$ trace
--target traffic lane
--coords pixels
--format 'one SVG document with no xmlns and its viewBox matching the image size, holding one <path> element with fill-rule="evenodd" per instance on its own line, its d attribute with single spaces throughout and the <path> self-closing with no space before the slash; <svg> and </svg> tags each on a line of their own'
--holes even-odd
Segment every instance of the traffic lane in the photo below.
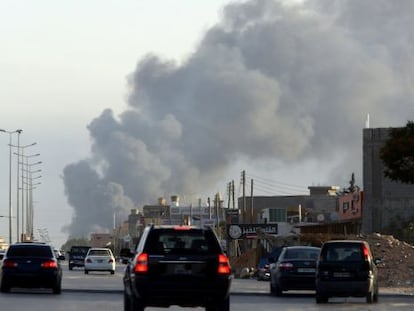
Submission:
<svg viewBox="0 0 414 311">
<path fill-rule="evenodd" d="M 311 311 L 330 310 L 337 311 L 399 311 L 412 310 L 413 303 L 413 299 L 408 296 L 394 298 L 388 296 L 383 298 L 376 304 L 367 304 L 363 298 L 331 298 L 327 304 L 316 304 L 313 296 L 309 294 L 292 293 L 277 297 L 266 295 L 231 295 L 230 302 L 232 311 L 248 311 L 252 310 L 269 311 L 279 310 L 290 311 L 300 311 L 304 310 Z M 18 290 L 18 289 L 6 294 L 0 294 L 0 300 L 1 310 L 28 311 L 26 310 L 37 311 L 51 310 L 58 311 L 75 311 L 83 310 L 94 311 L 123 310 L 123 294 L 117 292 L 113 293 L 65 292 L 60 295 L 54 295 L 46 290 Z M 187 310 L 200 311 L 205 308 L 184 308 L 176 306 L 172 306 L 167 310 L 172 311 L 183 311 Z M 162 308 L 148 307 L 144 311 L 165 311 L 168 309 Z"/>
<path fill-rule="evenodd" d="M 123 310 L 123 296 L 118 293 L 94 293 L 94 294 L 78 292 L 63 293 L 60 295 L 55 295 L 46 290 L 26 290 L 13 289 L 12 292 L 5 294 L 0 294 L 0 310 L 27 311 L 43 311 L 47 310 L 60 311 L 104 311 Z"/>
<path fill-rule="evenodd" d="M 123 286 L 122 279 L 125 269 L 125 265 L 119 263 L 116 267 L 116 271 L 115 276 L 105 272 L 91 272 L 86 276 L 82 268 L 75 268 L 71 271 L 69 271 L 65 262 L 63 264 L 63 270 L 62 291 L 75 291 L 102 292 L 106 291 L 115 292 L 123 292 Z M 235 278 L 232 283 L 231 290 L 231 295 L 242 295 L 246 294 L 250 295 L 266 296 L 270 296 L 270 283 L 267 281 L 258 281 L 255 279 L 241 279 Z M 379 296 L 382 297 L 386 296 L 397 297 L 409 296 L 414 297 L 413 293 L 414 291 L 406 292 L 397 288 L 379 288 Z M 300 293 L 309 293 L 309 295 L 314 295 L 314 291 L 304 292 L 304 291 Z M 287 291 L 286 294 L 295 293 L 292 291 Z"/>
</svg>

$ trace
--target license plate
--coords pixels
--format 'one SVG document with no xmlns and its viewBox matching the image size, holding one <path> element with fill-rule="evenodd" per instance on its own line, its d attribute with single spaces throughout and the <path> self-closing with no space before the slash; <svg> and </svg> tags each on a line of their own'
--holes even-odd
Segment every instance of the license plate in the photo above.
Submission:
<svg viewBox="0 0 414 311">
<path fill-rule="evenodd" d="M 334 272 L 333 275 L 334 277 L 343 278 L 351 277 L 351 274 L 348 272 Z"/>
<path fill-rule="evenodd" d="M 102 263 L 104 261 L 100 259 L 101 260 L 97 260 L 98 263 Z"/>
<path fill-rule="evenodd" d="M 176 265 L 175 265 L 174 269 L 174 273 L 177 274 L 190 274 L 192 273 L 191 269 L 186 269 L 185 265 L 183 264 L 178 264 Z"/>
<path fill-rule="evenodd" d="M 315 268 L 299 268 L 296 270 L 300 273 L 315 273 Z"/>
</svg>

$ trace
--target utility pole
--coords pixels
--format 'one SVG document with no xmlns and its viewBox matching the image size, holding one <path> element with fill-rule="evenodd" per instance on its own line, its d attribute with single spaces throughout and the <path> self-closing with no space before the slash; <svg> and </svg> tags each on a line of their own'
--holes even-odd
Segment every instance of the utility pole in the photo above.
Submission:
<svg viewBox="0 0 414 311">
<path fill-rule="evenodd" d="M 253 208 L 253 179 L 251 179 L 251 202 L 250 211 L 251 209 L 250 218 L 250 223 L 253 223 L 253 215 L 254 217 Z"/>
<path fill-rule="evenodd" d="M 247 221 L 246 220 L 246 195 L 245 191 L 246 183 L 245 170 L 243 170 L 242 173 L 242 180 L 243 198 L 243 207 L 242 214 L 243 222 Z"/>
<path fill-rule="evenodd" d="M 232 180 L 232 195 L 233 209 L 235 209 L 235 191 L 234 184 L 234 180 Z"/>
</svg>

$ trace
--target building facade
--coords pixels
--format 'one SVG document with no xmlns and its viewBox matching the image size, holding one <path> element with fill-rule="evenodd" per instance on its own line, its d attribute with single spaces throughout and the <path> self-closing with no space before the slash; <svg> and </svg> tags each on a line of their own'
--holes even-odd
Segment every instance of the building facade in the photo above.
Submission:
<svg viewBox="0 0 414 311">
<path fill-rule="evenodd" d="M 409 220 L 414 217 L 414 185 L 405 184 L 392 181 L 384 176 L 384 166 L 380 156 L 380 150 L 389 136 L 391 128 L 365 128 L 363 131 L 363 173 L 364 207 L 362 229 L 362 233 L 382 232 L 391 226 L 401 224 L 401 222 Z"/>
</svg>

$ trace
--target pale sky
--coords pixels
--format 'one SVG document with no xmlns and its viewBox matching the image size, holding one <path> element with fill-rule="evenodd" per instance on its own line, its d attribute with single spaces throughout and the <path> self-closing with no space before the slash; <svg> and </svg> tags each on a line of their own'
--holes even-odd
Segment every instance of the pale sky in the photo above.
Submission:
<svg viewBox="0 0 414 311">
<path fill-rule="evenodd" d="M 35 228 L 47 228 L 52 242 L 59 247 L 67 238 L 59 229 L 70 221 L 72 212 L 66 201 L 60 176 L 64 166 L 88 156 L 90 145 L 86 125 L 106 108 L 110 108 L 117 112 L 123 109 L 127 92 L 126 78 L 133 71 L 139 59 L 149 52 L 179 61 L 191 52 L 205 30 L 217 21 L 222 6 L 231 1 L 227 0 L 153 0 L 149 1 L 135 0 L 69 0 L 0 0 L 0 36 L 1 40 L 0 65 L 0 128 L 10 131 L 22 128 L 21 145 L 37 142 L 36 146 L 24 149 L 27 155 L 41 153 L 35 160 L 44 162 L 39 167 L 42 171 L 41 185 L 34 191 L 35 205 Z M 9 155 L 8 136 L 0 132 L 0 215 L 8 216 Z M 8 241 L 8 218 L 0 218 L 0 236 Z M 16 203 L 15 194 L 16 188 L 13 175 L 12 197 L 14 208 Z M 13 161 L 13 174 L 16 167 Z M 12 135 L 16 145 L 16 136 Z"/>
</svg>

